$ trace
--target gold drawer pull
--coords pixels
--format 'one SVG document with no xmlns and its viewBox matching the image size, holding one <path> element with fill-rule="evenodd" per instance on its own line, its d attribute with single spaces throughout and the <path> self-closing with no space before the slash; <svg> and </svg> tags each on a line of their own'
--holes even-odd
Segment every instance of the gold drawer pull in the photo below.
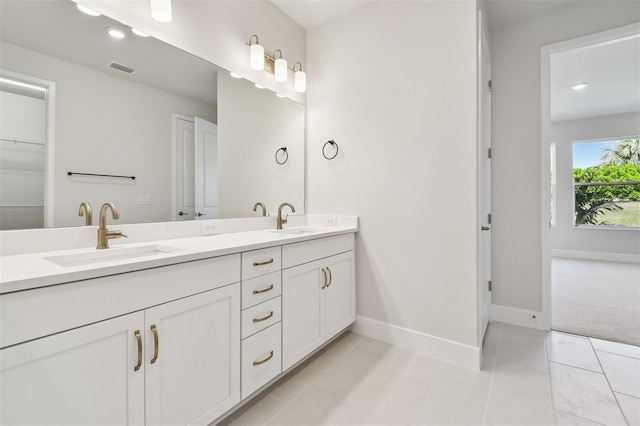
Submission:
<svg viewBox="0 0 640 426">
<path fill-rule="evenodd" d="M 327 286 L 327 274 L 324 268 L 322 268 L 322 272 L 324 276 L 324 280 L 323 285 L 321 289 L 325 289 Z"/>
<path fill-rule="evenodd" d="M 154 355 L 150 363 L 152 364 L 156 362 L 158 358 L 159 348 L 159 342 L 157 329 L 155 324 L 152 324 L 150 328 L 153 334 L 154 340 Z"/>
<path fill-rule="evenodd" d="M 269 356 L 263 360 L 259 361 L 255 361 L 253 362 L 253 366 L 257 366 L 263 364 L 268 361 L 274 356 L 274 352 L 272 351 L 271 351 Z"/>
<path fill-rule="evenodd" d="M 327 285 L 326 286 L 327 288 L 331 285 L 332 281 L 332 275 L 331 271 L 329 267 L 326 268 L 329 273 L 329 281 Z"/>
<path fill-rule="evenodd" d="M 135 367 L 134 366 L 134 371 L 138 371 L 140 368 L 142 364 L 142 341 L 141 334 L 139 330 L 134 331 L 134 335 L 136 338 L 137 342 L 138 354 L 137 363 Z"/>
<path fill-rule="evenodd" d="M 262 318 L 255 318 L 253 319 L 253 323 L 256 323 L 264 321 L 273 317 L 274 313 L 274 311 L 271 311 L 270 314 Z"/>
<path fill-rule="evenodd" d="M 274 261 L 274 259 L 272 257 L 270 260 L 262 262 L 254 262 L 253 265 L 254 267 L 259 266 L 261 266 L 273 263 Z"/>
<path fill-rule="evenodd" d="M 253 290 L 253 294 L 259 294 L 267 292 L 271 290 L 273 290 L 274 286 L 272 283 L 269 287 L 261 290 Z"/>
</svg>

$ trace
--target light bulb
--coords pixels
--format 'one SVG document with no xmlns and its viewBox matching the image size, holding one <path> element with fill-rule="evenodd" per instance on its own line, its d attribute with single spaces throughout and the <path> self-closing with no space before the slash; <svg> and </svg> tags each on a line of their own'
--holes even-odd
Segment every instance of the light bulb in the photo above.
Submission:
<svg viewBox="0 0 640 426">
<path fill-rule="evenodd" d="M 250 48 L 250 65 L 253 70 L 260 71 L 264 70 L 264 49 L 261 45 L 257 44 L 253 44 Z"/>
<path fill-rule="evenodd" d="M 172 11 L 171 0 L 150 0 L 151 8 L 151 14 L 154 19 L 160 22 L 164 23 L 168 23 L 172 21 Z"/>
<path fill-rule="evenodd" d="M 294 90 L 297 92 L 306 92 L 306 73 L 302 71 L 296 71 L 294 75 Z"/>
<path fill-rule="evenodd" d="M 287 80 L 287 62 L 284 58 L 280 58 L 275 60 L 275 69 L 274 73 L 275 75 L 275 80 L 278 82 L 286 82 Z"/>
</svg>

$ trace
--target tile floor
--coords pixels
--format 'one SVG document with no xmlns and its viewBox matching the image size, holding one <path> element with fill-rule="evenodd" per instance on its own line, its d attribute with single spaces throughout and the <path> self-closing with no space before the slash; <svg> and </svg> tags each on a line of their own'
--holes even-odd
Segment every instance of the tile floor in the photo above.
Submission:
<svg viewBox="0 0 640 426">
<path fill-rule="evenodd" d="M 554 332 L 546 332 L 491 322 L 484 344 L 485 361 L 481 371 L 471 370 L 352 333 L 346 333 L 224 421 L 225 425 L 532 425 L 640 425 L 640 347 Z"/>
</svg>

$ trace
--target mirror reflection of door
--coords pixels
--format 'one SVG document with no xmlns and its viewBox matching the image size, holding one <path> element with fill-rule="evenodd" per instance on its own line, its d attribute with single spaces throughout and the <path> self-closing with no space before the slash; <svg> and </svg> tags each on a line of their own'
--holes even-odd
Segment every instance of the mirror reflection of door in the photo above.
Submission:
<svg viewBox="0 0 640 426">
<path fill-rule="evenodd" d="M 203 119 L 174 115 L 175 135 L 175 158 L 176 172 L 175 179 L 176 194 L 175 219 L 180 221 L 213 219 L 217 218 L 218 201 L 217 192 L 217 125 Z"/>
<path fill-rule="evenodd" d="M 44 205 L 46 141 L 46 99 L 47 89 L 12 78 L 4 77 L 0 80 L 0 150 L 0 230 L 42 228 L 44 224 Z"/>
</svg>

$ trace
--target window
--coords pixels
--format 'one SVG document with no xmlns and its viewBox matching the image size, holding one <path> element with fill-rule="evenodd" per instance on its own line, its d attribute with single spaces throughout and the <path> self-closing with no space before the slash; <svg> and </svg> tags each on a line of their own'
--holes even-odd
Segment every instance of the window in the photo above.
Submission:
<svg viewBox="0 0 640 426">
<path fill-rule="evenodd" d="M 574 210 L 574 226 L 583 226 L 640 227 L 640 136 L 617 140 L 604 140 L 585 142 L 573 142 Z"/>
</svg>

